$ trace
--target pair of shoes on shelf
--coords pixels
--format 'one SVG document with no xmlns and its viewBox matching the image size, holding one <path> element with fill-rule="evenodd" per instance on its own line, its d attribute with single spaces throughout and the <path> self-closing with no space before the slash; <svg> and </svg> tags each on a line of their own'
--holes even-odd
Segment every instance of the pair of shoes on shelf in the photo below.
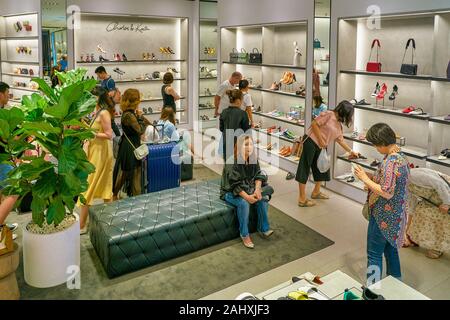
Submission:
<svg viewBox="0 0 450 320">
<path fill-rule="evenodd" d="M 378 100 L 383 100 L 385 97 L 388 91 L 388 88 L 385 82 L 380 87 L 380 83 L 378 81 L 377 83 L 374 92 L 372 93 L 372 97 L 376 98 Z M 399 94 L 399 89 L 397 85 L 394 85 L 392 92 L 389 97 L 390 102 L 391 101 L 394 101 Z"/>
<path fill-rule="evenodd" d="M 175 69 L 177 68 L 168 67 L 167 70 L 167 71 L 171 73 L 176 74 L 181 73 Z"/>
<path fill-rule="evenodd" d="M 216 54 L 216 50 L 215 48 L 205 47 L 204 49 L 204 53 L 205 55 L 209 55 L 214 56 Z"/>
<path fill-rule="evenodd" d="M 367 103 L 365 99 L 363 99 L 359 101 L 355 99 L 353 99 L 349 101 L 351 103 L 356 106 L 372 105 L 369 103 Z"/>
<path fill-rule="evenodd" d="M 410 106 L 402 110 L 402 113 L 406 114 L 415 115 L 424 115 L 426 114 L 422 108 L 418 108 L 414 106 Z"/>
<path fill-rule="evenodd" d="M 270 88 L 269 90 L 272 90 L 276 91 L 280 90 L 281 84 L 277 83 L 278 82 L 273 82 L 273 83 Z"/>
<path fill-rule="evenodd" d="M 280 151 L 279 150 L 279 155 L 284 157 L 288 157 L 292 155 L 292 148 L 290 147 L 282 147 Z"/>
<path fill-rule="evenodd" d="M 175 52 L 169 47 L 160 47 L 160 52 L 163 54 L 175 55 Z"/>
<path fill-rule="evenodd" d="M 202 116 L 199 118 L 204 121 L 208 121 L 211 119 L 206 115 Z"/>
<path fill-rule="evenodd" d="M 302 97 L 305 97 L 306 95 L 306 87 L 303 85 L 302 85 L 298 88 L 300 89 L 296 91 L 296 95 L 298 95 Z"/>
<path fill-rule="evenodd" d="M 155 54 L 153 53 L 151 53 L 151 54 L 147 52 L 146 54 L 145 52 L 142 54 L 143 60 L 147 61 L 148 60 L 157 60 L 157 58 Z"/>
<path fill-rule="evenodd" d="M 118 68 L 118 67 L 114 69 L 113 68 L 113 72 L 114 72 L 120 75 L 121 76 L 125 74 L 125 72 Z"/>
<path fill-rule="evenodd" d="M 269 143 L 266 147 L 267 150 L 270 151 L 277 147 L 277 143 Z"/>
<path fill-rule="evenodd" d="M 285 72 L 282 77 L 280 81 L 283 84 L 287 85 L 291 85 L 296 82 L 297 82 L 295 73 L 289 72 Z"/>
</svg>

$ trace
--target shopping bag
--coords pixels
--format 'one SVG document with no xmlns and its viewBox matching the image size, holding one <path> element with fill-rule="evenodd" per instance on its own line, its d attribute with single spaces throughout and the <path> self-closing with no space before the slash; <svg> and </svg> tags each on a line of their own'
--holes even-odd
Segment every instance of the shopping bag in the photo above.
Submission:
<svg viewBox="0 0 450 320">
<path fill-rule="evenodd" d="M 319 170 L 321 173 L 325 173 L 329 171 L 331 167 L 331 160 L 329 155 L 328 154 L 326 149 L 322 149 L 317 162 L 317 166 Z"/>
</svg>

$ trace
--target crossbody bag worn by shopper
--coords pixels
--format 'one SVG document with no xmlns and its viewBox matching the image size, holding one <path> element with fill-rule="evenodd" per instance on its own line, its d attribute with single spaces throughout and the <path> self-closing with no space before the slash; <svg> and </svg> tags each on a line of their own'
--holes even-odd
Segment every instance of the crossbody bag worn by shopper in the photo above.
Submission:
<svg viewBox="0 0 450 320">
<path fill-rule="evenodd" d="M 417 75 L 418 69 L 418 65 L 414 63 L 414 57 L 416 48 L 416 44 L 415 39 L 411 38 L 407 40 L 407 42 L 402 62 L 401 69 L 400 73 L 408 75 Z M 412 46 L 412 62 L 409 64 L 404 63 L 407 52 L 410 46 L 411 44 Z"/>
<path fill-rule="evenodd" d="M 137 149 L 128 137 L 124 131 L 124 135 L 127 140 L 132 147 L 133 147 L 134 151 L 135 158 L 139 161 L 142 160 L 148 156 L 149 152 L 148 146 L 145 144 L 141 144 Z"/>
<path fill-rule="evenodd" d="M 381 48 L 381 44 L 379 39 L 374 39 L 372 43 L 369 59 L 369 62 L 367 63 L 366 70 L 368 72 L 381 72 L 382 68 L 382 65 L 379 60 L 379 52 Z M 372 54 L 374 48 L 376 44 L 377 46 L 377 57 L 376 61 L 371 61 Z"/>
</svg>

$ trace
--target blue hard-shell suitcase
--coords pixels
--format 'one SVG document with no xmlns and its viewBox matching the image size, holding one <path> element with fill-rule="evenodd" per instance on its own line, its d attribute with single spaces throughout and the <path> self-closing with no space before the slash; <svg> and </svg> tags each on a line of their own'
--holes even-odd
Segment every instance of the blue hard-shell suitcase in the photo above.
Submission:
<svg viewBox="0 0 450 320">
<path fill-rule="evenodd" d="M 147 158 L 147 191 L 150 193 L 179 187 L 181 182 L 180 150 L 178 144 L 174 142 L 170 143 L 164 144 L 155 144 L 149 145 L 149 154 Z"/>
</svg>

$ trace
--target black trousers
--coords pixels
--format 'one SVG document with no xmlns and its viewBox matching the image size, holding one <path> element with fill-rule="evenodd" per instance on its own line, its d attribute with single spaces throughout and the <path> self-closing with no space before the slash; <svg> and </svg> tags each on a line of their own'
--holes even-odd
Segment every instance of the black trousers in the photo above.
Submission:
<svg viewBox="0 0 450 320">
<path fill-rule="evenodd" d="M 308 180 L 311 171 L 312 171 L 314 180 L 316 182 L 323 182 L 331 180 L 330 170 L 324 174 L 320 172 L 317 166 L 317 162 L 320 155 L 321 151 L 320 147 L 309 137 L 303 144 L 303 149 L 296 175 L 296 181 L 302 184 L 306 184 Z"/>
</svg>

